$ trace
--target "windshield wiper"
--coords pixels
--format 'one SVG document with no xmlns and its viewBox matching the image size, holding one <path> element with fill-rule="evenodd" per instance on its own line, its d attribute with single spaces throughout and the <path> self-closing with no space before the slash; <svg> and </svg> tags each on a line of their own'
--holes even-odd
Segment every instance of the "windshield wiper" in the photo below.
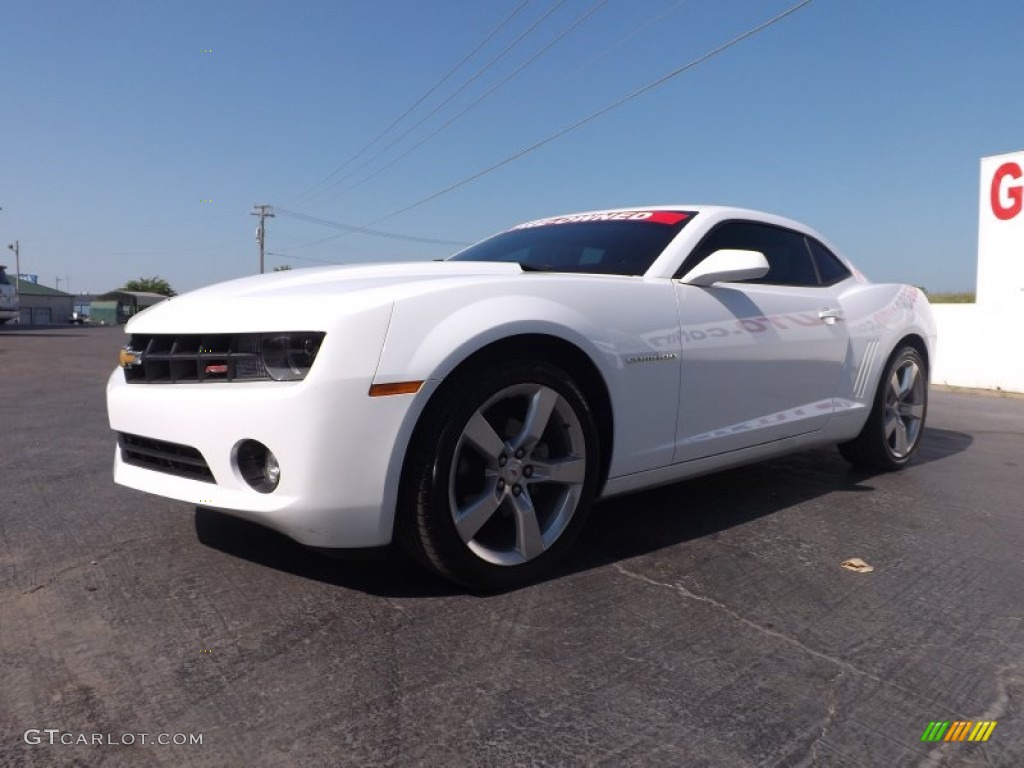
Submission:
<svg viewBox="0 0 1024 768">
<path fill-rule="evenodd" d="M 555 272 L 562 271 L 551 265 L 517 262 L 523 271 L 530 272 Z"/>
</svg>

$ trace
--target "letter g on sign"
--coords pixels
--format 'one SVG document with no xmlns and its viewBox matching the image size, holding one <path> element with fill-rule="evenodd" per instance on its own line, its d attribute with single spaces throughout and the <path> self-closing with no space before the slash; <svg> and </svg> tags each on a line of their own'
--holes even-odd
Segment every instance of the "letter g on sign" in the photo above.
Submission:
<svg viewBox="0 0 1024 768">
<path fill-rule="evenodd" d="M 1020 183 L 1023 173 L 1019 164 L 1012 162 L 1007 162 L 1000 166 L 993 175 L 990 193 L 992 211 L 999 220 L 1009 220 L 1020 214 L 1024 205 L 1024 186 Z M 1017 180 L 1016 184 L 1006 181 L 1008 179 Z"/>
</svg>

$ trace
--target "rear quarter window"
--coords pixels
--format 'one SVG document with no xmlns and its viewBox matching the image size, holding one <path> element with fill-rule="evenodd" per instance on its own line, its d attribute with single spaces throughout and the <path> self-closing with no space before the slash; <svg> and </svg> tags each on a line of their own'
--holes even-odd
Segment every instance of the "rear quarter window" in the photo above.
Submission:
<svg viewBox="0 0 1024 768">
<path fill-rule="evenodd" d="M 817 267 L 822 285 L 833 285 L 851 276 L 851 271 L 828 249 L 814 238 L 808 238 L 808 244 Z"/>
</svg>

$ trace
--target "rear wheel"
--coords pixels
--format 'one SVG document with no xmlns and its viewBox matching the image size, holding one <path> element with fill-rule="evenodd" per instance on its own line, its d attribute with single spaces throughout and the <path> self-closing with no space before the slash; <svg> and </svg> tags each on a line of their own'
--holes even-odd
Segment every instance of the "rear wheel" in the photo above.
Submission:
<svg viewBox="0 0 1024 768">
<path fill-rule="evenodd" d="M 598 445 L 593 416 L 581 391 L 561 369 L 543 362 L 510 361 L 452 383 L 429 409 L 414 438 L 403 478 L 397 527 L 398 539 L 415 557 L 445 577 L 477 590 L 507 589 L 535 579 L 558 561 L 581 528 L 597 485 Z"/>
<path fill-rule="evenodd" d="M 908 463 L 919 445 L 925 422 L 928 392 L 926 367 L 920 352 L 912 346 L 900 347 L 890 359 L 879 383 L 872 409 L 867 422 L 858 437 L 851 441 L 839 445 L 840 453 L 855 466 L 876 470 L 888 471 L 900 469 Z"/>
</svg>

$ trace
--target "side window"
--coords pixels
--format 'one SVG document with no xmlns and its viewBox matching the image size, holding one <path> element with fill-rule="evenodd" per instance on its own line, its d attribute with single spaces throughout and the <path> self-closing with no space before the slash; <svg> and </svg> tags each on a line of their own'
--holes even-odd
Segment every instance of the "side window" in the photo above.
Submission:
<svg viewBox="0 0 1024 768">
<path fill-rule="evenodd" d="M 718 226 L 702 240 L 687 258 L 677 274 L 677 278 L 683 276 L 713 252 L 724 249 L 748 249 L 753 247 L 750 243 L 750 226 L 741 222 L 728 222 Z"/>
<path fill-rule="evenodd" d="M 737 249 L 761 251 L 769 262 L 769 272 L 762 278 L 744 281 L 748 283 L 800 286 L 819 286 L 818 275 L 803 235 L 780 227 L 752 222 L 728 222 L 721 225 L 708 235 L 688 257 L 680 274 L 684 274 L 713 252 L 722 249 Z"/>
<path fill-rule="evenodd" d="M 819 286 L 819 280 L 807 246 L 805 237 L 801 234 L 784 229 L 770 226 L 756 225 L 762 245 L 754 250 L 760 250 L 765 254 L 770 267 L 769 271 L 764 277 L 747 281 L 748 283 L 799 286 Z"/>
<path fill-rule="evenodd" d="M 851 276 L 851 272 L 835 255 L 819 242 L 812 238 L 808 238 L 808 242 L 823 285 L 833 285 Z"/>
</svg>

